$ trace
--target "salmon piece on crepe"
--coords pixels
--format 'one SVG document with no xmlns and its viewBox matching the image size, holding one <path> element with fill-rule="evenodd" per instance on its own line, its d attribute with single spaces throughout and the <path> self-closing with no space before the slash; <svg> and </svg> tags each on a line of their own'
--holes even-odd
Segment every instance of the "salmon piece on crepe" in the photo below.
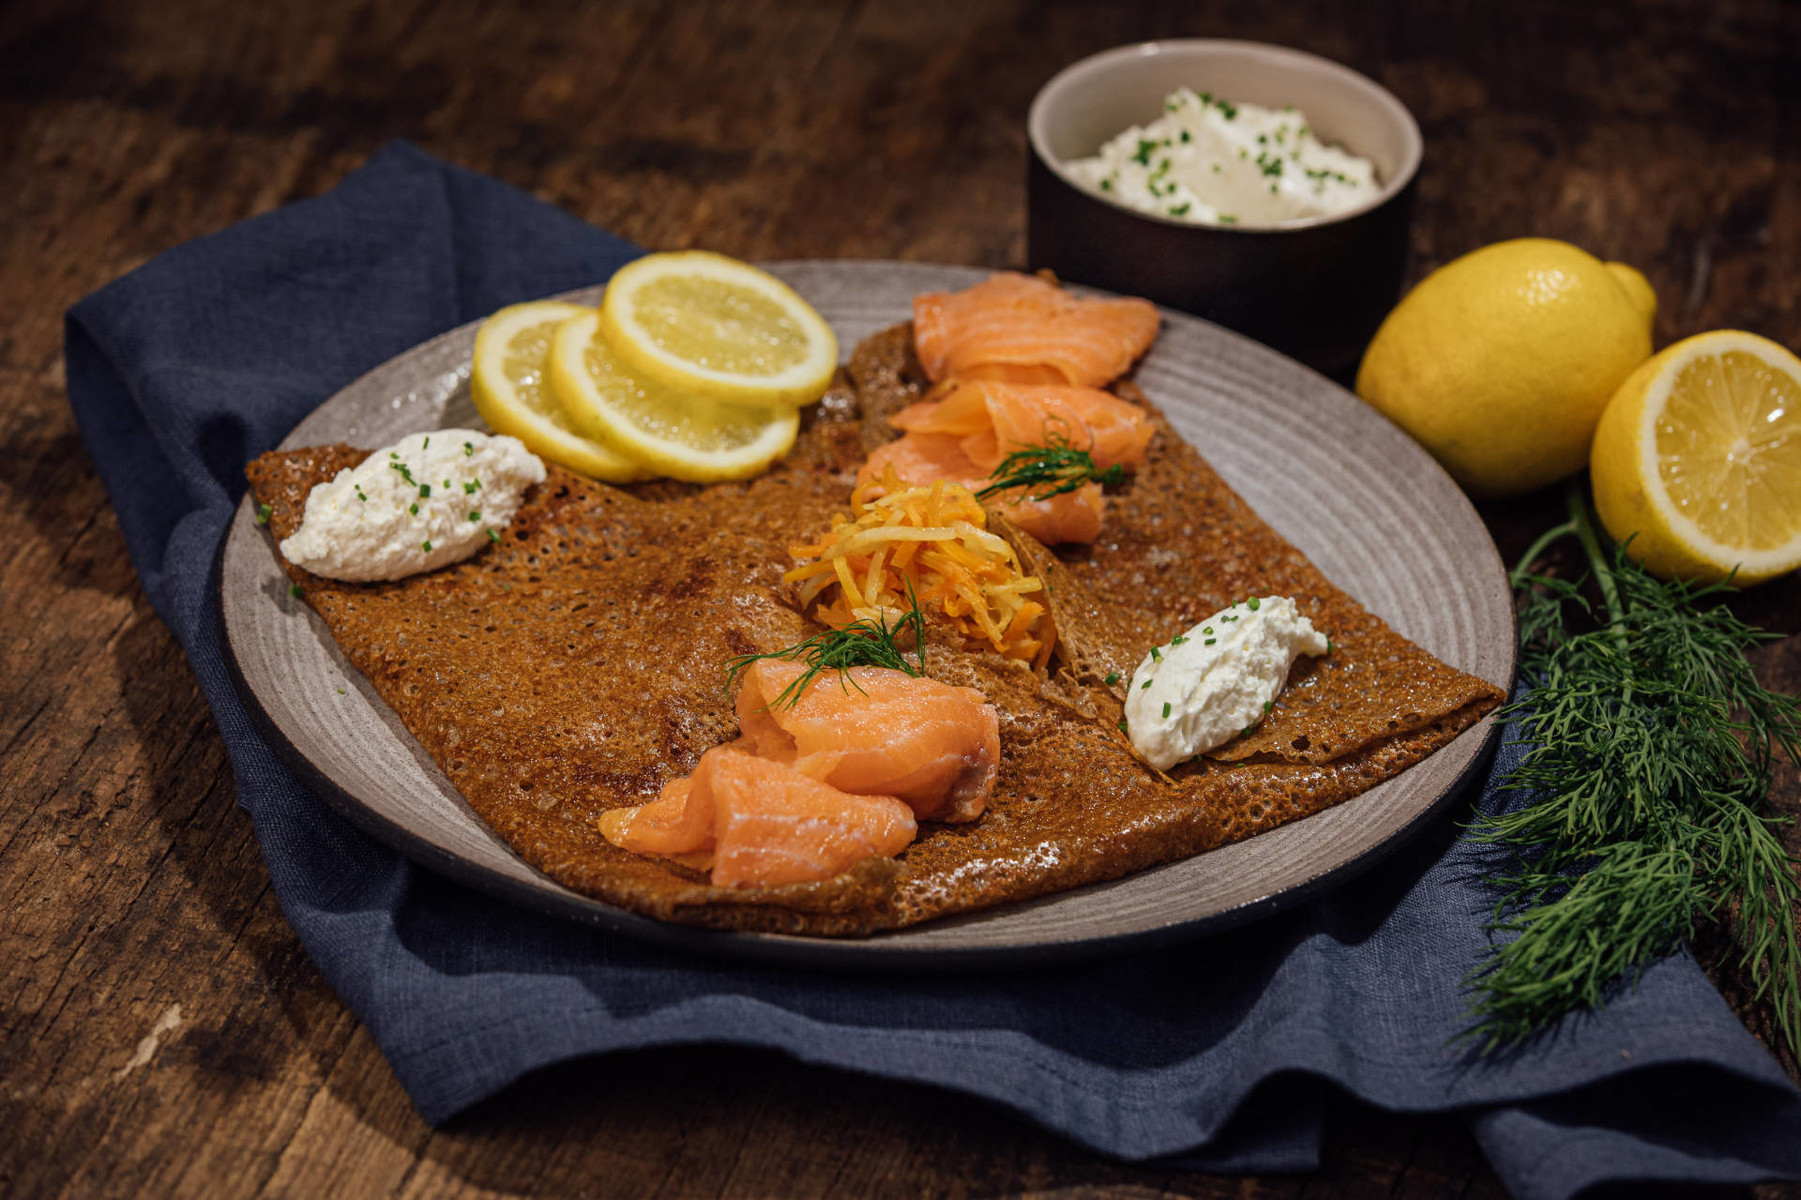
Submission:
<svg viewBox="0 0 1801 1200">
<path fill-rule="evenodd" d="M 871 856 L 892 857 L 909 845 L 918 829 L 911 808 L 893 796 L 846 793 L 784 764 L 751 754 L 734 744 L 716 747 L 703 755 L 692 777 L 667 783 L 658 799 L 642 806 L 609 810 L 599 816 L 599 827 L 609 841 L 631 852 L 666 857 L 696 869 L 710 869 L 712 885 L 727 888 L 776 886 L 829 879 Z"/>
<path fill-rule="evenodd" d="M 1000 747 L 997 711 L 979 691 L 883 667 L 854 667 L 845 672 L 822 672 L 797 688 L 807 668 L 796 662 L 764 659 L 747 668 L 735 707 L 746 744 L 758 754 L 848 792 L 892 795 L 909 804 L 918 819 L 954 822 L 972 821 L 982 813 L 998 776 Z"/>
<path fill-rule="evenodd" d="M 913 331 L 919 362 L 932 382 L 948 378 L 997 380 L 1020 383 L 1060 383 L 1097 387 L 1123 374 L 1150 347 L 1161 323 L 1154 304 L 1135 298 L 1090 299 L 1076 297 L 1044 279 L 1006 271 L 963 291 L 921 294 L 913 303 Z"/>
<path fill-rule="evenodd" d="M 1142 464 L 1155 429 L 1146 410 L 1113 394 L 1095 388 L 1064 385 L 1021 385 L 984 381 L 959 382 L 939 400 L 914 403 L 895 414 L 890 423 L 904 431 L 902 438 L 874 450 L 859 472 L 859 485 L 881 480 L 890 467 L 903 483 L 923 486 L 943 479 L 978 491 L 994 482 L 992 474 L 1010 453 L 1033 446 L 1062 446 L 1088 452 L 1096 470 L 1135 469 Z M 1094 541 L 1099 535 L 1106 507 L 1100 484 L 1089 482 L 1051 496 L 1046 489 L 1019 488 L 996 501 L 1011 522 L 1046 544 Z"/>
</svg>

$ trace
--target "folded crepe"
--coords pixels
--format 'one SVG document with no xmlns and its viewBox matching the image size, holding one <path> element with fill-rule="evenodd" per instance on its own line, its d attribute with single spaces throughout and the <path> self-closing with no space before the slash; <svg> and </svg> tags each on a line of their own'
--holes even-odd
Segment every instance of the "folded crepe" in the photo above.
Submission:
<svg viewBox="0 0 1801 1200">
<path fill-rule="evenodd" d="M 919 839 L 895 859 L 872 859 L 831 880 L 767 888 L 712 888 L 701 872 L 615 848 L 596 828 L 600 812 L 646 802 L 738 730 L 724 665 L 735 656 L 779 651 L 816 631 L 782 581 L 790 547 L 827 528 L 866 453 L 895 436 L 886 418 L 923 394 L 926 383 L 905 324 L 865 340 L 821 403 L 808 410 L 793 452 L 769 474 L 745 484 L 609 486 L 551 467 L 499 544 L 454 567 L 387 584 L 338 583 L 286 566 L 340 646 L 484 820 L 535 868 L 575 891 L 661 919 L 707 927 L 854 936 L 1099 881 L 1224 845 L 1318 811 L 1376 785 L 1445 744 L 1500 702 L 1496 687 L 1437 661 L 1345 595 L 1250 509 L 1161 418 L 1145 465 L 1110 502 L 1103 542 L 1054 553 L 1018 530 L 1006 530 L 1029 570 L 1047 578 L 1061 649 L 1049 672 L 1035 674 L 995 655 L 928 643 L 924 672 L 949 683 L 981 689 L 1000 712 L 1003 761 L 986 815 L 969 825 L 922 824 Z M 1125 682 L 1146 650 L 1245 596 L 1287 594 L 1334 642 L 1331 656 L 1298 662 L 1277 709 L 1251 732 L 1165 775 L 1142 763 L 1119 730 Z M 370 452 L 332 445 L 264 455 L 246 469 L 277 542 L 298 528 L 308 491 Z"/>
</svg>

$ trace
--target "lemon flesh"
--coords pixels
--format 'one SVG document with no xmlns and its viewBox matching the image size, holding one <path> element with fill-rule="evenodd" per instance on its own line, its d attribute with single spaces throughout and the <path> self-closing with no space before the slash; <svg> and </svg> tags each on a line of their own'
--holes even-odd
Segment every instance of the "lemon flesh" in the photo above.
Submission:
<svg viewBox="0 0 1801 1200">
<path fill-rule="evenodd" d="M 1656 296 L 1643 276 L 1624 264 L 1606 263 L 1565 242 L 1530 238 L 1496 243 L 1461 257 L 1431 273 L 1385 318 L 1363 359 L 1356 381 L 1356 393 L 1418 440 L 1472 496 L 1515 496 L 1553 482 L 1582 468 L 1601 412 L 1624 379 L 1649 357 Z"/>
<path fill-rule="evenodd" d="M 555 329 L 564 322 L 595 310 L 550 300 L 505 307 L 484 322 L 477 334 L 471 377 L 471 396 L 478 413 L 495 431 L 515 437 L 536 455 L 583 474 L 615 484 L 650 478 L 651 472 L 629 457 L 578 432 L 552 391 L 548 376 L 548 362 Z"/>
<path fill-rule="evenodd" d="M 826 391 L 837 366 L 837 342 L 830 328 L 813 308 L 778 279 L 750 265 L 717 254 L 698 251 L 648 255 L 625 266 L 610 280 L 602 308 L 602 333 L 620 362 L 646 380 L 718 401 L 764 406 L 798 406 L 814 402 Z"/>
<path fill-rule="evenodd" d="M 1590 461 L 1596 501 L 1604 526 L 1617 541 L 1632 540 L 1628 551 L 1659 577 L 1713 582 L 1738 570 L 1733 582 L 1746 586 L 1801 567 L 1801 360 L 1774 342 L 1740 331 L 1716 331 L 1676 342 L 1634 372 L 1610 402 L 1597 429 Z"/>
<path fill-rule="evenodd" d="M 791 447 L 798 429 L 798 409 L 787 405 L 773 407 L 712 398 L 643 377 L 623 362 L 600 332 L 600 315 L 589 311 L 557 326 L 551 349 L 550 376 L 556 395 L 579 429 L 662 474 L 696 483 L 745 478 L 760 472 Z"/>
</svg>

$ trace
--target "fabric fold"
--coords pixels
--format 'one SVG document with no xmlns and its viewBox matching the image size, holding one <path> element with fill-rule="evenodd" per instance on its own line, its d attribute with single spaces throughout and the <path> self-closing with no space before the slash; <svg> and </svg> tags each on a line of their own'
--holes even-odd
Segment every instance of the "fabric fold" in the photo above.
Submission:
<svg viewBox="0 0 1801 1200">
<path fill-rule="evenodd" d="M 438 1124 L 544 1065 L 620 1049 L 719 1041 L 774 1048 L 806 1061 L 963 1090 L 987 1098 L 1103 1154 L 1229 1171 L 1304 1169 L 1317 1164 L 1325 1098 L 1335 1088 L 1396 1111 L 1460 1111 L 1515 1194 L 1552 1200 L 1605 1180 L 1735 1181 L 1801 1175 L 1801 1096 L 1684 954 L 1659 963 L 1603 1013 L 1567 1019 L 1552 1037 L 1505 1058 L 1477 1060 L 1454 1044 L 1468 1004 L 1461 982 L 1487 946 L 1485 864 L 1450 815 L 1365 876 L 1298 909 L 1226 935 L 1068 969 L 876 980 L 697 959 L 514 908 L 425 871 L 352 827 L 300 784 L 257 735 L 230 684 L 208 575 L 243 483 L 241 467 L 347 382 L 414 344 L 506 304 L 603 281 L 639 250 L 511 188 L 396 144 L 328 192 L 175 249 L 75 305 L 66 322 L 69 398 L 151 601 L 185 648 L 217 720 L 285 913 L 322 974 L 374 1036 L 425 1119 Z M 1518 747 L 1503 747 L 1496 770 L 1513 763 Z M 1478 804 L 1500 803 L 1491 782 Z"/>
</svg>

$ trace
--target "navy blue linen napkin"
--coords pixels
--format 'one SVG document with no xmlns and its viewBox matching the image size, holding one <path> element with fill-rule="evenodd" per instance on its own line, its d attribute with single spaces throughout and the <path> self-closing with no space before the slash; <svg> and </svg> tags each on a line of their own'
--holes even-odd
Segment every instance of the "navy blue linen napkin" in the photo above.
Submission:
<svg viewBox="0 0 1801 1200">
<path fill-rule="evenodd" d="M 1546 1040 L 1504 1061 L 1478 1062 L 1451 1046 L 1468 1001 L 1459 983 L 1486 945 L 1480 859 L 1449 819 L 1368 875 L 1297 910 L 1230 934 L 1085 968 L 952 977 L 866 979 L 705 961 L 515 909 L 437 877 L 351 827 L 296 781 L 252 729 L 223 664 L 207 574 L 243 486 L 242 467 L 342 385 L 417 342 L 510 303 L 604 280 L 639 250 L 508 187 L 395 144 L 329 192 L 172 250 L 73 307 L 66 322 L 69 399 L 151 601 L 184 646 L 215 714 L 282 907 L 319 970 L 373 1034 L 426 1121 L 439 1123 L 542 1065 L 612 1050 L 704 1041 L 778 1048 L 806 1061 L 950 1087 L 988 1098 L 1102 1153 L 1232 1172 L 1305 1169 L 1318 1164 L 1325 1101 L 1335 1087 L 1392 1110 L 1457 1110 L 1515 1195 L 1556 1200 L 1598 1181 L 1652 1179 L 1740 1182 L 1801 1173 L 1801 1096 L 1684 954 L 1659 963 L 1601 1015 L 1572 1018 Z"/>
</svg>

